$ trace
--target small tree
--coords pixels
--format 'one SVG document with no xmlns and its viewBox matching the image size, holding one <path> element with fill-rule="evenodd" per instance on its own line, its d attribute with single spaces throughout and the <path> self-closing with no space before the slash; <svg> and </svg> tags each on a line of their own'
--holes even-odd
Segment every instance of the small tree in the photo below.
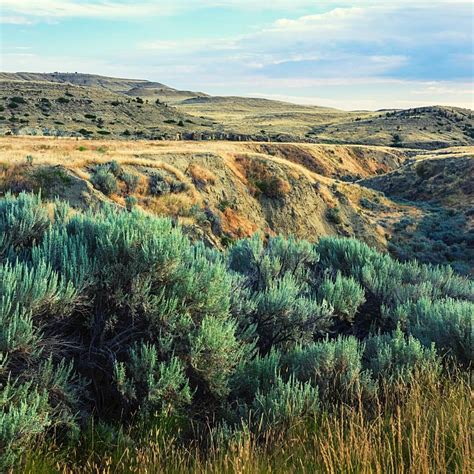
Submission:
<svg viewBox="0 0 474 474">
<path fill-rule="evenodd" d="M 402 142 L 402 140 L 401 136 L 397 133 L 396 133 L 392 135 L 392 146 L 398 147 L 401 146 Z"/>
</svg>

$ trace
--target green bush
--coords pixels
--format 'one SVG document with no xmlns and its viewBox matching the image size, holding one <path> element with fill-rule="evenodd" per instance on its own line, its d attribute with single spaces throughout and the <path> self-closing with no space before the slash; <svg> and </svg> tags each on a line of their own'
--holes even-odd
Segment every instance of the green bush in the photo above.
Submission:
<svg viewBox="0 0 474 474">
<path fill-rule="evenodd" d="M 237 340 L 235 324 L 230 322 L 225 319 L 221 320 L 215 317 L 210 316 L 206 316 L 201 323 L 196 333 L 192 335 L 190 342 L 190 363 L 194 371 L 206 384 L 206 388 L 210 393 L 218 398 L 227 397 L 229 390 L 229 379 L 244 353 L 242 344 Z"/>
<path fill-rule="evenodd" d="M 0 200 L 0 258 L 8 254 L 10 250 L 17 251 L 22 248 L 26 248 L 39 241 L 50 226 L 47 210 L 41 204 L 41 200 L 40 196 L 22 194 L 17 198 L 8 194 Z"/>
<path fill-rule="evenodd" d="M 430 375 L 439 373 L 440 369 L 440 362 L 434 347 L 426 348 L 416 339 L 412 336 L 405 337 L 399 326 L 393 334 L 376 335 L 367 339 L 364 357 L 366 365 L 375 377 L 380 380 L 391 380 L 408 382 L 423 373 Z"/>
<path fill-rule="evenodd" d="M 380 318 L 382 306 L 393 307 L 398 304 L 417 300 L 423 297 L 431 299 L 436 299 L 448 296 L 452 298 L 474 300 L 474 285 L 472 281 L 455 273 L 450 267 L 430 266 L 413 261 L 402 263 L 382 254 L 355 239 L 323 238 L 316 245 L 316 249 L 320 256 L 320 268 L 338 272 L 345 276 L 354 278 L 364 289 L 367 302 L 366 307 L 371 313 L 372 317 Z"/>
<path fill-rule="evenodd" d="M 170 193 L 171 192 L 171 188 L 164 176 L 158 173 L 155 173 L 150 176 L 149 181 L 149 190 L 150 194 L 154 195 L 159 196 Z"/>
<path fill-rule="evenodd" d="M 365 301 L 365 294 L 363 288 L 351 277 L 345 277 L 338 273 L 335 279 L 325 278 L 321 283 L 318 289 L 318 297 L 327 301 L 333 308 L 335 313 L 341 320 L 352 321 L 358 309 Z"/>
<path fill-rule="evenodd" d="M 171 220 L 157 218 L 138 209 L 106 205 L 94 211 L 74 212 L 63 202 L 43 203 L 40 197 L 21 193 L 18 197 L 7 195 L 0 200 L 0 470 L 6 471 L 18 462 L 19 455 L 41 438 L 61 444 L 93 420 L 96 426 L 109 426 L 106 439 L 113 439 L 126 422 L 153 423 L 155 419 L 186 420 L 186 426 L 201 431 L 206 425 L 222 435 L 237 436 L 243 428 L 259 436 L 266 430 L 282 430 L 309 419 L 321 408 L 334 411 L 341 403 L 372 408 L 375 395 L 400 386 L 408 394 L 417 376 L 426 374 L 440 381 L 441 365 L 462 364 L 467 368 L 472 361 L 473 281 L 458 276 L 449 268 L 398 262 L 352 239 L 324 238 L 316 244 L 278 236 L 265 242 L 258 236 L 236 242 L 224 253 L 190 241 Z M 116 180 L 108 165 L 95 170 Z M 188 430 L 181 439 L 190 440 Z"/>
<path fill-rule="evenodd" d="M 259 430 L 280 429 L 288 429 L 296 423 L 304 421 L 305 418 L 314 416 L 319 408 L 318 390 L 309 383 L 301 382 L 291 376 L 288 381 L 283 381 L 281 377 L 277 378 L 275 383 L 271 385 L 268 391 L 263 392 L 259 390 L 251 407 L 251 412 L 255 420 L 255 424 Z"/>
<path fill-rule="evenodd" d="M 120 176 L 123 181 L 126 185 L 127 187 L 127 191 L 131 193 L 135 192 L 137 190 L 139 183 L 139 177 L 137 174 L 126 172 L 122 172 Z"/>
<path fill-rule="evenodd" d="M 142 415 L 148 415 L 158 412 L 164 412 L 168 414 L 174 410 L 190 404 L 192 397 L 188 379 L 185 374 L 183 365 L 179 359 L 173 357 L 167 362 L 160 362 L 158 350 L 153 346 L 142 342 L 140 346 L 136 346 L 130 349 L 127 363 L 115 361 L 114 370 L 115 381 L 118 390 L 127 404 L 134 403 Z"/>
<path fill-rule="evenodd" d="M 340 224 L 342 223 L 342 219 L 340 213 L 340 208 L 338 207 L 331 207 L 327 209 L 326 213 L 326 217 L 331 223 L 336 224 Z"/>
<path fill-rule="evenodd" d="M 45 391 L 40 393 L 30 386 L 33 384 L 12 385 L 9 381 L 6 386 L 0 391 L 0 468 L 6 472 L 8 467 L 14 465 L 21 451 L 28 447 L 33 440 L 39 435 L 43 433 L 52 423 L 50 416 L 50 407 L 48 403 L 48 395 Z"/>
<path fill-rule="evenodd" d="M 231 380 L 231 384 L 233 396 L 248 403 L 254 399 L 258 391 L 263 392 L 265 388 L 274 384 L 279 376 L 281 368 L 281 352 L 273 350 L 268 355 L 262 356 L 258 354 L 253 359 L 240 361 Z"/>
<path fill-rule="evenodd" d="M 99 167 L 101 168 L 96 169 L 91 177 L 91 181 L 95 188 L 99 190 L 107 196 L 109 196 L 114 193 L 118 191 L 118 185 L 117 180 L 114 174 L 110 171 L 105 168 Z"/>
<path fill-rule="evenodd" d="M 131 211 L 138 202 L 137 198 L 133 196 L 126 196 L 125 201 L 126 209 L 129 211 Z"/>
<path fill-rule="evenodd" d="M 430 347 L 433 343 L 440 352 L 454 356 L 459 360 L 467 364 L 474 363 L 474 304 L 468 301 L 461 301 L 450 298 L 442 299 L 433 301 L 425 297 L 418 300 L 405 303 L 398 306 L 391 310 L 386 310 L 387 316 L 400 323 L 411 334 L 422 342 L 425 346 Z"/>
<path fill-rule="evenodd" d="M 162 174 L 157 172 L 152 174 L 149 178 L 149 190 L 150 194 L 154 195 L 159 196 L 170 193 L 179 193 L 188 189 L 188 185 L 187 184 L 169 177 L 166 177 Z"/>
<path fill-rule="evenodd" d="M 316 293 L 310 284 L 310 266 L 319 259 L 311 244 L 293 239 L 271 238 L 266 246 L 258 235 L 252 238 L 240 241 L 230 248 L 228 257 L 230 269 L 236 272 L 241 277 L 236 280 L 236 289 L 234 293 L 233 312 L 243 330 L 253 327 L 258 337 L 258 344 L 263 352 L 267 352 L 273 347 L 286 347 L 305 340 L 311 340 L 315 335 L 322 334 L 329 326 L 331 319 L 331 308 L 325 301 L 319 302 L 316 298 Z"/>
<path fill-rule="evenodd" d="M 109 162 L 105 165 L 112 174 L 117 178 L 122 176 L 123 172 L 121 165 L 115 160 Z"/>
<path fill-rule="evenodd" d="M 333 401 L 355 402 L 360 399 L 370 399 L 375 395 L 377 388 L 375 383 L 372 379 L 369 371 L 365 370 L 363 363 L 364 345 L 353 337 L 344 338 L 340 337 L 334 340 L 326 340 L 305 346 L 299 346 L 285 356 L 285 364 L 288 368 L 289 372 L 294 374 L 300 380 L 304 382 L 308 381 L 318 388 L 321 399 L 326 402 Z"/>
</svg>

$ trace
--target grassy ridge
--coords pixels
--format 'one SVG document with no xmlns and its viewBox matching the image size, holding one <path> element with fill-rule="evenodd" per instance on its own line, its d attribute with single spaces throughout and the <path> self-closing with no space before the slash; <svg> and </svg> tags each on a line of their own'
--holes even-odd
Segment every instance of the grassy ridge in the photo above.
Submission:
<svg viewBox="0 0 474 474">
<path fill-rule="evenodd" d="M 238 97 L 214 97 L 198 92 L 180 91 L 161 84 L 140 80 L 122 79 L 83 74 L 66 74 L 0 73 L 1 109 L 0 134 L 69 136 L 158 139 L 179 137 L 192 140 L 211 139 L 250 140 L 287 142 L 302 141 L 337 144 L 348 143 L 431 149 L 453 146 L 473 145 L 473 120 L 471 109 L 437 106 L 388 111 L 347 111 L 315 106 L 306 106 L 265 99 Z"/>
</svg>

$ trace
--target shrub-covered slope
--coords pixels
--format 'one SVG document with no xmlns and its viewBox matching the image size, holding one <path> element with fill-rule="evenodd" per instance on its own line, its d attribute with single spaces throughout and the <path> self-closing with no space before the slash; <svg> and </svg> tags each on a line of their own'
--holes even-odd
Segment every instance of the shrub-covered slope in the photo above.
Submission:
<svg viewBox="0 0 474 474">
<path fill-rule="evenodd" d="M 145 138 L 150 139 L 175 139 L 184 132 L 211 132 L 214 128 L 212 122 L 192 117 L 154 99 L 126 95 L 95 85 L 78 85 L 67 82 L 57 82 L 21 80 L 15 81 L 0 78 L 0 135 L 30 135 L 91 138 L 109 137 L 127 139 Z"/>
<path fill-rule="evenodd" d="M 13 465 L 24 449 L 40 437 L 55 436 L 58 441 L 77 436 L 91 417 L 113 424 L 162 416 L 181 421 L 175 436 L 190 436 L 197 426 L 211 426 L 215 435 L 223 440 L 240 432 L 262 433 L 311 416 L 337 403 L 370 404 L 389 383 L 410 387 L 420 377 L 438 377 L 443 366 L 469 367 L 473 359 L 472 333 L 474 288 L 472 282 L 455 274 L 450 268 L 398 262 L 353 239 L 323 238 L 317 244 L 275 236 L 265 244 L 259 236 L 237 242 L 224 253 L 191 243 L 173 222 L 133 209 L 129 212 L 109 206 L 95 212 L 76 212 L 62 202 L 47 205 L 34 195 L 21 194 L 17 197 L 8 195 L 0 201 L 0 443 L 2 468 Z"/>
<path fill-rule="evenodd" d="M 456 149 L 432 156 L 422 156 L 389 173 L 359 181 L 360 184 L 384 193 L 387 197 L 400 203 L 417 206 L 423 213 L 422 217 L 405 216 L 396 223 L 389 247 L 393 254 L 402 259 L 408 259 L 414 256 L 427 262 L 440 263 L 449 263 L 460 271 L 473 273 L 474 267 L 474 187 L 472 178 L 474 174 L 474 157 L 471 153 Z"/>
<path fill-rule="evenodd" d="M 238 97 L 214 97 L 198 92 L 177 90 L 160 83 L 143 80 L 115 78 L 81 73 L 57 73 L 43 74 L 22 72 L 24 73 L 0 73 L 1 102 L 0 134 L 75 136 L 80 129 L 89 137 L 100 137 L 100 132 L 109 132 L 112 137 L 133 138 L 139 137 L 146 138 L 177 137 L 192 140 L 215 139 L 374 145 L 429 149 L 474 144 L 472 110 L 453 107 L 437 106 L 388 111 L 346 111 L 323 107 L 301 105 L 266 99 Z M 103 120 L 106 126 L 97 130 L 95 120 L 88 116 L 84 121 L 84 114 Z M 29 108 L 16 101 L 23 99 L 34 106 Z M 75 100 L 67 94 L 76 95 Z"/>
</svg>

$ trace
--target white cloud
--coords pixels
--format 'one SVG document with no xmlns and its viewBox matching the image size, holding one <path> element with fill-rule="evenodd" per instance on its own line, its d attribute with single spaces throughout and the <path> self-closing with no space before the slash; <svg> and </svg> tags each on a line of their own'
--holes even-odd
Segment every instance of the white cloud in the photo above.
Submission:
<svg viewBox="0 0 474 474">
<path fill-rule="evenodd" d="M 324 77 L 328 75 L 368 76 L 387 73 L 403 66 L 409 65 L 410 58 L 406 49 L 418 49 L 423 45 L 430 54 L 432 48 L 438 48 L 438 43 L 456 45 L 472 38 L 469 8 L 464 2 L 459 8 L 441 7 L 441 2 L 420 3 L 417 7 L 406 8 L 405 1 L 381 2 L 364 7 L 336 8 L 328 12 L 314 15 L 307 15 L 294 19 L 281 19 L 255 33 L 227 38 L 204 38 L 167 41 L 160 40 L 138 43 L 137 48 L 152 51 L 156 59 L 179 58 L 180 62 L 188 61 L 192 63 L 206 64 L 214 62 L 213 67 L 220 70 L 226 63 L 231 73 L 267 69 L 274 74 L 286 74 L 292 69 L 297 71 L 310 62 L 314 63 L 314 73 Z"/>
<path fill-rule="evenodd" d="M 281 9 L 281 18 L 249 34 L 189 39 L 185 33 L 179 32 L 171 39 L 161 37 L 159 32 L 149 40 L 114 48 L 108 45 L 106 57 L 99 49 L 72 57 L 54 57 L 53 53 L 36 55 L 18 54 L 3 54 L 2 63 L 9 70 L 62 70 L 92 72 L 111 75 L 147 78 L 166 83 L 174 87 L 215 93 L 265 95 L 346 108 L 374 108 L 431 103 L 449 103 L 468 106 L 473 97 L 466 92 L 473 86 L 463 83 L 460 93 L 455 92 L 462 79 L 439 82 L 443 78 L 434 75 L 444 54 L 452 56 L 448 76 L 472 63 L 472 1 L 356 0 L 282 0 L 264 1 L 238 0 L 165 0 L 161 1 L 99 0 L 0 0 L 6 14 L 2 18 L 17 19 L 18 24 L 35 21 L 59 21 L 63 18 L 88 17 L 109 19 L 149 17 L 175 14 L 185 10 L 214 6 L 261 10 L 268 8 Z M 316 3 L 322 13 L 298 15 L 299 8 L 308 7 L 308 12 Z M 419 73 L 418 79 L 395 74 L 401 70 Z M 433 69 L 420 71 L 427 64 Z"/>
<path fill-rule="evenodd" d="M 158 16 L 175 14 L 185 11 L 214 7 L 261 11 L 266 10 L 270 11 L 283 10 L 294 12 L 304 8 L 327 8 L 331 9 L 336 5 L 346 8 L 333 14 L 335 16 L 345 14 L 348 7 L 373 7 L 379 5 L 386 7 L 419 6 L 454 5 L 471 4 L 471 0 L 394 0 L 390 1 L 370 0 L 311 0 L 247 0 L 147 0 L 143 1 L 121 0 L 2 0 L 2 9 L 14 18 L 18 15 L 41 18 L 92 17 L 98 18 L 141 17 Z M 291 26 L 291 20 L 281 19 L 280 26 Z M 311 21 L 311 15 L 306 19 Z"/>
<path fill-rule="evenodd" d="M 1 24 L 22 25 L 28 25 L 33 23 L 33 21 L 25 17 L 21 16 L 17 16 L 1 15 L 0 18 L 0 22 Z"/>
</svg>

